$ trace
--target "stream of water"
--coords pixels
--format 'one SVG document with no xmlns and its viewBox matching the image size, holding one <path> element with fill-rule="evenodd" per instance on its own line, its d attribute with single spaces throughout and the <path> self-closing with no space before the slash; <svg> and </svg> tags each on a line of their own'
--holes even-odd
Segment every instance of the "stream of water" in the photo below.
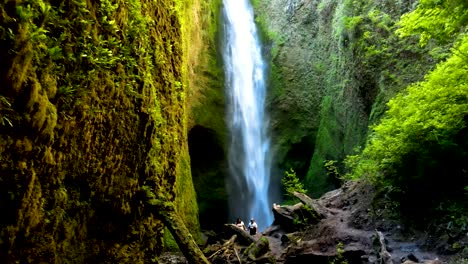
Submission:
<svg viewBox="0 0 468 264">
<path fill-rule="evenodd" d="M 227 102 L 227 120 L 229 131 L 229 177 L 227 181 L 227 189 L 229 197 L 230 217 L 233 221 L 238 217 L 242 218 L 247 226 L 250 219 L 254 217 L 261 231 L 273 223 L 273 216 L 271 208 L 272 202 L 270 180 L 271 168 L 270 145 L 267 130 L 267 118 L 265 114 L 265 72 L 266 66 L 262 56 L 260 43 L 251 5 L 248 0 L 223 0 L 224 29 L 223 52 L 225 71 Z"/>
</svg>

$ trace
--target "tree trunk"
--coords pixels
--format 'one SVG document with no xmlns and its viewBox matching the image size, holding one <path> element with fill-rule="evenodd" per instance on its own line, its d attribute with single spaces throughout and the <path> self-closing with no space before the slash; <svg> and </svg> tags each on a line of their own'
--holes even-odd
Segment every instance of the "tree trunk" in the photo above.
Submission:
<svg viewBox="0 0 468 264">
<path fill-rule="evenodd" d="M 311 209 L 315 211 L 317 215 L 317 219 L 321 219 L 326 218 L 328 214 L 327 209 L 320 204 L 315 200 L 306 195 L 307 194 L 297 192 L 293 192 L 293 195 L 300 200 L 303 204 L 308 205 Z"/>
<path fill-rule="evenodd" d="M 154 193 L 146 189 L 147 206 L 148 204 L 150 208 L 149 212 L 161 217 L 161 219 L 166 227 L 167 227 L 173 236 L 177 243 L 179 248 L 182 252 L 189 263 L 198 264 L 211 264 L 204 255 L 200 249 L 182 220 L 178 215 L 172 202 L 164 202 L 160 200 L 156 199 Z"/>
<path fill-rule="evenodd" d="M 380 246 L 381 246 L 379 254 L 380 256 L 380 263 L 385 264 L 393 264 L 392 258 L 390 254 L 387 250 L 386 247 L 385 240 L 384 236 L 382 232 L 376 230 L 376 233 L 379 240 Z"/>
</svg>

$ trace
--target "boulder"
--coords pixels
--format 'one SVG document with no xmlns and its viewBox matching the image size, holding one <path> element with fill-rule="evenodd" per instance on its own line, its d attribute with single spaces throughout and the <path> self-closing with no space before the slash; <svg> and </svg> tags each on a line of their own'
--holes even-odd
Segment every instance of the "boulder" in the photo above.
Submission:
<svg viewBox="0 0 468 264">
<path fill-rule="evenodd" d="M 254 260 L 255 260 L 266 254 L 269 250 L 269 242 L 267 238 L 265 237 L 261 237 L 261 238 L 257 240 L 254 244 L 252 244 L 246 249 L 244 254 L 247 255 L 249 259 Z"/>
<path fill-rule="evenodd" d="M 211 230 L 203 230 L 201 233 L 201 239 L 203 247 L 206 247 L 207 245 L 217 243 L 215 242 L 219 240 L 218 234 L 215 231 Z"/>
<path fill-rule="evenodd" d="M 280 238 L 282 244 L 287 245 L 290 243 L 299 243 L 303 238 L 303 233 L 301 232 L 295 232 L 291 233 L 285 234 Z"/>
<path fill-rule="evenodd" d="M 262 232 L 263 235 L 277 238 L 281 237 L 281 236 L 284 232 L 281 228 L 281 226 L 277 225 L 272 225 L 268 227 Z"/>
<path fill-rule="evenodd" d="M 188 264 L 188 262 L 184 256 L 180 253 L 174 252 L 164 252 L 158 257 L 158 261 L 161 263 L 176 264 Z"/>
<path fill-rule="evenodd" d="M 295 226 L 294 221 L 294 219 L 297 214 L 297 211 L 303 206 L 302 202 L 292 206 L 277 206 L 273 207 L 274 221 L 273 225 L 278 225 L 284 230 L 287 232 L 291 232 L 297 230 L 297 226 Z"/>
<path fill-rule="evenodd" d="M 274 225 L 279 225 L 284 231 L 289 232 L 293 232 L 299 230 L 307 225 L 316 224 L 325 217 L 322 213 L 318 213 L 313 207 L 307 206 L 302 203 L 298 203 L 292 206 L 281 206 L 275 205 L 272 210 L 274 215 Z"/>
<path fill-rule="evenodd" d="M 362 245 L 358 244 L 350 244 L 345 246 L 342 252 L 338 253 L 335 247 L 332 246 L 317 240 L 311 240 L 300 243 L 295 246 L 290 246 L 286 252 L 285 257 L 285 263 L 302 263 L 327 264 L 332 262 L 336 260 L 341 261 L 346 260 L 350 264 L 358 263 L 362 263 L 362 259 L 366 254 L 366 250 Z"/>
<path fill-rule="evenodd" d="M 271 255 L 268 251 L 266 254 L 255 259 L 255 264 L 268 264 L 277 263 L 275 256 Z"/>
</svg>

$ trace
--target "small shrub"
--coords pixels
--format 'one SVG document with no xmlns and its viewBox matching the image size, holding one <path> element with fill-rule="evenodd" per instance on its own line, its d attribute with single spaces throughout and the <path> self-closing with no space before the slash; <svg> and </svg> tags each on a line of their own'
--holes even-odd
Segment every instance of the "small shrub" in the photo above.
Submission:
<svg viewBox="0 0 468 264">
<path fill-rule="evenodd" d="M 336 247 L 336 256 L 329 262 L 332 264 L 348 264 L 348 262 L 344 256 L 344 246 L 342 242 L 339 242 Z"/>
<path fill-rule="evenodd" d="M 295 197 L 291 194 L 294 192 L 298 192 L 305 193 L 306 191 L 303 184 L 302 184 L 297 176 L 295 171 L 291 168 L 289 169 L 291 170 L 285 172 L 284 176 L 281 181 L 283 187 L 286 192 L 286 196 L 287 196 L 291 198 Z"/>
</svg>

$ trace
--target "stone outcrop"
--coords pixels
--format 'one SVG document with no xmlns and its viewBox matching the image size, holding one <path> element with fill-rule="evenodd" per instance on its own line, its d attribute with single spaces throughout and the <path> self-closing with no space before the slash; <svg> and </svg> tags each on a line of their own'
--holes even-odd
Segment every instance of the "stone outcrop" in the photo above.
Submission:
<svg viewBox="0 0 468 264">
<path fill-rule="evenodd" d="M 245 250 L 245 254 L 247 255 L 250 260 L 256 260 L 260 257 L 264 255 L 270 250 L 269 246 L 269 242 L 267 238 L 263 237 L 261 237 L 253 243 Z"/>
<path fill-rule="evenodd" d="M 298 203 L 291 206 L 275 206 L 273 209 L 274 219 L 273 225 L 279 225 L 284 230 L 288 232 L 296 231 L 303 228 L 304 226 L 318 223 L 324 216 L 316 211 L 312 208 L 307 206 L 302 203 Z"/>
</svg>

